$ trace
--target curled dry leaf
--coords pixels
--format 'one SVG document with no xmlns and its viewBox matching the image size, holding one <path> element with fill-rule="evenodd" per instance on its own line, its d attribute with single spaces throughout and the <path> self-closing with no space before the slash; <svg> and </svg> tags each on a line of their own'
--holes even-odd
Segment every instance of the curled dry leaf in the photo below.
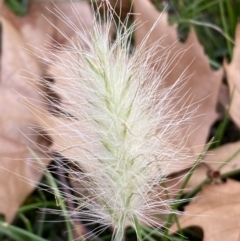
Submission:
<svg viewBox="0 0 240 241">
<path fill-rule="evenodd" d="M 1 200 L 0 209 L 0 213 L 4 214 L 7 222 L 12 221 L 18 208 L 29 194 L 34 188 L 36 184 L 41 178 L 43 173 L 38 169 L 41 169 L 41 165 L 37 163 L 35 158 L 28 148 L 32 149 L 47 165 L 49 158 L 43 154 L 42 150 L 48 148 L 51 143 L 38 134 L 39 130 L 34 128 L 38 123 L 28 108 L 23 104 L 23 100 L 27 99 L 39 107 L 41 106 L 46 108 L 46 104 L 39 90 L 44 91 L 43 85 L 36 76 L 41 76 L 42 72 L 36 60 L 33 56 L 29 56 L 24 49 L 26 45 L 21 35 L 4 17 L 2 20 L 2 45 L 1 68 L 2 68 L 0 90 L 1 95 L 0 102 L 0 109 L 1 113 L 0 122 L 0 140 L 1 144 L 0 153 L 0 184 L 1 182 L 0 195 Z M 30 84 L 29 79 L 34 79 Z"/>
<path fill-rule="evenodd" d="M 192 226 L 197 226 L 202 228 L 204 232 L 204 241 L 234 240 L 238 240 L 240 229 L 239 219 L 240 215 L 240 183 L 229 179 L 226 183 L 211 185 L 207 185 L 203 186 L 202 190 L 199 197 L 191 201 L 191 202 L 185 209 L 186 215 L 183 215 L 179 220 L 180 227 L 183 229 Z M 178 230 L 176 226 L 171 227 L 171 232 L 175 232 Z"/>
<path fill-rule="evenodd" d="M 179 85 L 179 99 L 175 100 L 175 105 L 179 110 L 181 108 L 194 113 L 194 117 L 187 126 L 183 125 L 178 127 L 182 130 L 182 137 L 184 137 L 186 147 L 190 149 L 192 153 L 198 154 L 202 151 L 207 139 L 210 127 L 217 118 L 216 107 L 219 90 L 223 74 L 223 70 L 213 71 L 210 67 L 208 58 L 205 54 L 203 48 L 198 41 L 197 36 L 192 28 L 185 43 L 179 43 L 175 24 L 172 27 L 168 22 L 168 17 L 167 13 L 159 13 L 151 3 L 147 0 L 134 0 L 133 4 L 135 20 L 138 25 L 135 31 L 135 42 L 138 46 L 149 33 L 149 37 L 145 47 L 147 52 L 148 47 L 153 44 L 158 44 L 158 48 L 152 58 L 158 63 L 154 67 L 155 71 L 159 71 L 159 76 L 165 79 L 166 86 L 170 86 L 181 77 L 183 78 Z M 178 169 L 184 168 L 192 164 L 194 160 L 190 162 L 186 162 L 186 166 L 178 167 Z"/>
<path fill-rule="evenodd" d="M 233 53 L 233 57 L 231 63 L 227 64 L 225 60 L 224 65 L 224 67 L 226 72 L 228 84 L 229 84 L 230 95 L 232 98 L 230 105 L 230 115 L 233 120 L 240 129 L 240 80 L 239 82 L 240 76 L 240 24 L 238 24 L 236 29 L 235 40 L 235 45 Z"/>
</svg>

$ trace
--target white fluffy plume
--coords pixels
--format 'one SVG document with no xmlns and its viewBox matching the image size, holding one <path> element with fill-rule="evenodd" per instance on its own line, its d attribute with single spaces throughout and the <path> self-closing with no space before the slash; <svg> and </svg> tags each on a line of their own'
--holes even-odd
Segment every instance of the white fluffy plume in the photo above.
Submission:
<svg viewBox="0 0 240 241">
<path fill-rule="evenodd" d="M 128 28 L 122 23 L 115 24 L 117 28 L 115 40 L 111 41 L 109 34 L 114 17 L 109 10 L 105 15 L 104 26 L 101 26 L 98 13 L 93 23 L 92 29 L 78 29 L 60 10 L 56 10 L 56 14 L 75 31 L 77 38 L 73 40 L 65 36 L 69 42 L 69 47 L 58 45 L 58 51 L 63 53 L 65 57 L 57 53 L 48 55 L 45 60 L 61 73 L 53 77 L 59 81 L 54 88 L 64 101 L 58 109 L 65 114 L 63 118 L 54 117 L 60 126 L 53 131 L 56 139 L 58 135 L 62 140 L 57 149 L 62 151 L 62 155 L 66 156 L 77 168 L 65 167 L 71 180 L 79 186 L 70 197 L 76 205 L 75 213 L 83 221 L 89 223 L 98 223 L 102 229 L 110 226 L 114 228 L 114 240 L 122 240 L 125 226 L 130 223 L 137 231 L 138 222 L 143 222 L 154 227 L 160 227 L 153 215 L 170 213 L 171 201 L 164 198 L 164 190 L 161 186 L 172 167 L 181 166 L 181 162 L 188 159 L 184 145 L 184 139 L 179 146 L 180 133 L 179 126 L 184 122 L 189 121 L 192 113 L 188 113 L 187 109 L 177 109 L 178 98 L 177 93 L 182 76 L 181 75 L 172 87 L 164 88 L 164 77 L 167 73 L 167 52 L 161 57 L 166 60 L 161 72 L 156 73 L 153 68 L 155 63 L 151 63 L 151 56 L 156 53 L 156 46 L 160 45 L 160 40 L 147 50 L 144 47 L 147 37 L 140 46 L 132 49 L 131 38 L 134 28 Z M 56 141 L 55 146 L 59 145 Z"/>
</svg>

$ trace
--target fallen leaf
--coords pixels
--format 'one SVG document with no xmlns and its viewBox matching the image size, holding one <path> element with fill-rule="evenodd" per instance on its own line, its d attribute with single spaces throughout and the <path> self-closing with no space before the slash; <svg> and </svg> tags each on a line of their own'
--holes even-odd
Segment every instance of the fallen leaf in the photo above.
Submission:
<svg viewBox="0 0 240 241">
<path fill-rule="evenodd" d="M 15 141 L 9 138 L 3 137 L 0 133 L 0 181 L 1 185 L 0 192 L 0 213 L 5 215 L 5 219 L 8 223 L 12 222 L 17 212 L 20 205 L 24 202 L 26 198 L 35 188 L 41 178 L 42 178 L 43 172 L 41 165 L 37 163 L 36 159 L 29 150 L 25 144 L 21 144 L 16 139 Z M 45 155 L 41 152 L 35 150 L 36 155 L 42 160 L 46 166 L 49 162 L 49 157 Z"/>
<path fill-rule="evenodd" d="M 5 19 L 12 24 L 14 28 L 18 30 L 18 34 L 21 35 L 22 40 L 29 45 L 25 45 L 25 48 L 41 56 L 41 50 L 47 42 L 50 47 L 53 41 L 49 36 L 52 37 L 56 31 L 52 25 L 50 25 L 48 21 L 53 22 L 55 21 L 55 17 L 50 13 L 48 9 L 52 10 L 52 3 L 50 2 L 44 1 L 44 3 L 39 1 L 29 1 L 29 9 L 27 15 L 20 17 L 16 16 L 6 5 L 3 5 L 2 13 Z M 33 48 L 34 45 L 34 50 Z"/>
<path fill-rule="evenodd" d="M 72 2 L 57 2 L 53 3 L 51 2 L 29 1 L 29 9 L 27 15 L 20 17 L 16 16 L 6 5 L 3 5 L 3 14 L 4 18 L 8 20 L 12 24 L 21 36 L 24 42 L 26 42 L 25 48 L 27 49 L 35 55 L 44 60 L 43 51 L 44 48 L 47 51 L 54 51 L 54 47 L 56 43 L 61 44 L 67 44 L 67 38 L 71 39 L 72 37 L 76 35 L 76 28 L 82 31 L 88 30 L 92 22 L 92 16 L 88 2 L 78 2 L 73 4 Z M 65 22 L 66 18 L 72 19 L 70 21 L 75 25 L 73 29 Z"/>
<path fill-rule="evenodd" d="M 180 84 L 178 93 L 179 97 L 176 101 L 176 109 L 187 108 L 188 112 L 195 112 L 191 122 L 186 125 L 178 126 L 182 131 L 179 143 L 182 143 L 183 136 L 186 141 L 186 146 L 192 153 L 197 154 L 201 153 L 207 140 L 210 128 L 218 116 L 215 110 L 220 86 L 223 75 L 223 70 L 213 71 L 210 67 L 208 58 L 205 54 L 202 46 L 201 46 L 193 29 L 191 29 L 188 37 L 185 43 L 180 43 L 177 36 L 176 25 L 169 25 L 167 12 L 159 13 L 151 3 L 147 0 L 133 0 L 134 15 L 137 26 L 135 32 L 135 42 L 138 46 L 148 35 L 148 40 L 144 47 L 148 50 L 150 46 L 157 43 L 157 48 L 152 58 L 156 63 L 154 65 L 155 70 L 159 72 L 159 76 L 165 79 L 165 86 L 169 86 L 176 82 L 182 75 L 185 71 L 185 76 Z M 186 161 L 184 165 L 176 168 L 184 168 L 192 164 L 194 160 L 190 162 Z"/>
<path fill-rule="evenodd" d="M 25 44 L 21 34 L 6 19 L 1 18 L 2 28 L 2 45 L 1 66 L 2 70 L 1 74 L 0 95 L 0 109 L 1 113 L 0 122 L 0 184 L 1 182 L 0 195 L 1 200 L 0 209 L 0 213 L 4 214 L 7 222 L 12 222 L 19 207 L 30 193 L 34 190 L 35 186 L 39 181 L 43 174 L 42 169 L 28 148 L 32 149 L 43 161 L 46 166 L 51 159 L 42 153 L 52 144 L 39 133 L 40 129 L 36 128 L 39 124 L 28 108 L 24 105 L 23 101 L 27 99 L 39 107 L 46 108 L 47 104 L 42 92 L 44 92 L 45 88 L 43 82 L 39 78 L 43 73 L 35 57 L 31 56 L 24 50 Z"/>
<path fill-rule="evenodd" d="M 237 143 L 232 143 L 226 144 L 208 152 L 207 153 L 204 159 L 204 163 L 201 163 L 197 166 L 186 187 L 184 190 L 185 193 L 192 191 L 196 187 L 202 183 L 208 177 L 209 171 L 217 171 L 218 169 L 220 174 L 224 174 L 240 169 L 240 142 L 235 142 Z M 186 174 L 186 173 L 177 173 L 165 184 L 170 188 L 169 192 L 173 195 L 180 189 Z M 227 163 L 223 167 L 219 170 L 219 168 L 223 163 Z"/>
<path fill-rule="evenodd" d="M 182 229 L 192 226 L 197 226 L 202 228 L 204 232 L 204 241 L 234 240 L 238 240 L 240 227 L 239 221 L 240 215 L 240 186 L 239 182 L 228 179 L 226 183 L 212 185 L 207 185 L 203 186 L 201 191 L 200 196 L 192 200 L 190 204 L 185 208 L 185 215 L 179 218 L 179 224 Z M 171 229 L 171 233 L 175 232 L 179 229 L 174 225 Z"/>
<path fill-rule="evenodd" d="M 233 56 L 232 60 L 230 64 L 227 64 L 226 59 L 224 62 L 224 68 L 226 72 L 228 84 L 229 85 L 230 95 L 232 99 L 230 105 L 230 115 L 233 120 L 240 129 L 240 111 L 239 113 L 240 105 L 240 80 L 239 82 L 240 74 L 240 24 L 238 24 L 236 28 L 235 39 L 235 46 L 233 52 Z"/>
<path fill-rule="evenodd" d="M 49 142 L 39 136 L 38 131 L 38 127 L 37 129 L 38 123 L 34 116 L 23 103 L 20 95 L 16 94 L 10 90 L 3 88 L 2 89 L 0 85 L 0 112 L 5 114 L 0 115 L 0 135 L 16 141 L 19 143 L 24 144 L 29 147 L 37 149 L 38 145 L 42 146 L 42 148 L 49 145 Z"/>
<path fill-rule="evenodd" d="M 8 223 L 12 221 L 19 207 L 41 178 L 43 172 L 39 171 L 39 167 L 26 146 L 28 146 L 35 150 L 46 166 L 49 162 L 49 158 L 43 154 L 45 147 L 49 147 L 49 143 L 48 138 L 52 136 L 51 127 L 47 136 L 43 132 L 40 136 L 38 131 L 31 127 L 42 125 L 41 121 L 46 123 L 46 117 L 39 119 L 40 115 L 36 117 L 26 103 L 30 103 L 36 108 L 40 108 L 41 112 L 46 111 L 48 107 L 44 95 L 51 90 L 46 87 L 44 81 L 38 78 L 44 75 L 41 66 L 34 55 L 41 58 L 43 49 L 40 48 L 46 40 L 45 34 L 51 35 L 48 38 L 66 45 L 67 43 L 61 34 L 58 33 L 58 30 L 65 34 L 70 38 L 76 38 L 76 34 L 74 30 L 66 26 L 62 20 L 52 13 L 47 17 L 50 22 L 55 25 L 58 29 L 46 27 L 52 25 L 45 20 L 40 16 L 44 5 L 39 5 L 39 8 L 35 8 L 39 3 L 34 7 L 33 4 L 29 14 L 21 20 L 17 17 L 13 20 L 9 18 L 12 22 L 17 21 L 12 27 L 9 21 L 3 20 L 3 42 L 4 50 L 2 58 L 2 84 L 0 87 L 0 93 L 2 92 L 0 100 L 0 110 L 6 114 L 0 117 L 1 128 L 0 137 L 4 138 L 8 138 L 16 144 L 16 147 L 9 144 L 9 152 L 2 154 L 0 149 L 0 173 L 3 179 L 2 183 L 4 183 L 4 179 L 12 180 L 1 188 L 0 197 L 2 200 L 0 207 L 0 213 L 4 213 Z M 58 6 L 62 14 L 66 14 L 75 23 L 77 27 L 83 31 L 92 23 L 92 17 L 90 8 L 86 2 L 73 4 L 71 3 L 56 3 L 54 7 Z M 60 136 L 59 141 L 55 141 L 54 144 L 59 151 L 65 148 L 61 144 L 61 140 L 66 138 Z M 40 49 L 31 48 L 33 55 L 26 54 L 26 42 Z M 73 6 L 82 16 L 70 14 L 70 10 Z M 32 28 L 36 30 L 33 39 L 29 38 Z M 83 18 L 87 21 L 87 16 L 91 18 L 89 21 L 83 24 L 79 19 Z M 17 163 L 11 169 L 11 162 Z M 9 143 L 4 139 L 5 146 Z M 8 111 L 12 109 L 17 110 L 13 112 Z M 6 105 L 1 105 L 1 103 L 6 103 Z M 10 193 L 7 189 L 11 189 Z M 55 10 L 51 7 L 50 10 Z M 46 15 L 45 11 L 42 12 Z"/>
<path fill-rule="evenodd" d="M 38 78 L 44 74 L 37 60 L 34 56 L 29 55 L 24 48 L 26 47 L 26 44 L 20 33 L 14 28 L 10 22 L 3 18 L 1 19 L 3 32 L 2 35 L 2 51 L 1 66 L 2 70 L 1 81 L 1 88 L 8 88 L 12 93 L 14 95 L 18 94 L 29 98 L 36 99 L 40 99 L 41 94 L 36 91 L 36 89 L 40 83 L 39 84 Z M 38 87 L 41 88 L 41 85 Z"/>
<path fill-rule="evenodd" d="M 92 16 L 91 9 L 89 3 L 85 2 L 55 2 L 54 5 L 53 11 L 51 12 L 54 17 L 55 15 L 55 22 L 48 21 L 55 25 L 54 26 L 55 30 L 54 38 L 58 44 L 62 44 L 67 45 L 68 43 L 68 39 L 76 38 L 77 32 L 81 32 L 86 31 L 86 34 L 92 26 Z"/>
</svg>

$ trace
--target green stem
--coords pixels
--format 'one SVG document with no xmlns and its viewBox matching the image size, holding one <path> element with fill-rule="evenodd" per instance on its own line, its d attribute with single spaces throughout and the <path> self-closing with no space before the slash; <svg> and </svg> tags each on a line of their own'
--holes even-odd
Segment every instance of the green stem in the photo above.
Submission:
<svg viewBox="0 0 240 241">
<path fill-rule="evenodd" d="M 138 221 L 137 217 L 134 217 L 134 223 L 136 231 L 138 241 L 143 241 L 142 236 L 142 232 L 141 227 Z"/>
<path fill-rule="evenodd" d="M 68 220 L 67 209 L 64 200 L 61 195 L 59 191 L 58 187 L 54 179 L 46 167 L 45 172 L 45 175 L 54 194 L 57 202 L 64 214 L 66 215 L 65 218 L 66 225 L 68 237 L 68 241 L 72 241 L 74 240 L 72 232 L 73 228 L 74 230 L 74 225 L 71 220 Z M 45 166 L 33 150 L 29 148 L 29 149 L 32 154 L 40 164 L 44 167 L 45 167 Z"/>
<path fill-rule="evenodd" d="M 18 215 L 20 219 L 24 222 L 26 229 L 28 232 L 33 233 L 33 230 L 30 223 L 28 218 L 26 218 L 26 216 L 24 214 L 20 213 Z"/>
<path fill-rule="evenodd" d="M 240 147 L 235 153 L 222 164 L 218 167 L 218 170 L 220 170 L 225 166 L 231 162 L 240 152 Z"/>
<path fill-rule="evenodd" d="M 36 241 L 49 241 L 45 239 L 35 235 L 35 234 L 29 232 L 20 228 L 13 226 L 5 222 L 0 221 L 0 233 L 2 233 L 6 235 L 10 238 L 14 240 L 15 241 L 25 241 L 30 239 Z"/>
<path fill-rule="evenodd" d="M 225 32 L 226 33 L 228 34 L 229 33 L 228 29 L 228 25 L 226 21 L 224 10 L 224 5 L 223 1 L 225 0 L 220 0 L 219 2 L 220 10 L 221 18 L 223 26 L 223 28 Z M 231 44 L 227 39 L 227 45 L 230 57 L 231 59 L 232 57 L 232 48 Z"/>
<path fill-rule="evenodd" d="M 18 212 L 21 213 L 35 209 L 43 207 L 45 208 L 48 207 L 56 207 L 56 203 L 52 201 L 49 201 L 43 204 L 43 202 L 40 202 L 27 205 L 23 206 L 19 208 Z"/>
</svg>

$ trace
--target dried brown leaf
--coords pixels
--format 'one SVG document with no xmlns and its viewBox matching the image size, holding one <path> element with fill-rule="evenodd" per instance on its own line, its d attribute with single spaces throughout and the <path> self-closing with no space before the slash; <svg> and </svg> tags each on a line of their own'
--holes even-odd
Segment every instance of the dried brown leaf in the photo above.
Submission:
<svg viewBox="0 0 240 241">
<path fill-rule="evenodd" d="M 145 49 L 158 41 L 158 48 L 152 60 L 158 60 L 156 65 L 154 65 L 155 70 L 159 71 L 164 68 L 165 73 L 159 72 L 159 76 L 164 76 L 166 82 L 166 86 L 172 85 L 185 72 L 188 77 L 183 80 L 180 85 L 178 104 L 176 103 L 178 109 L 187 107 L 189 112 L 196 110 L 191 123 L 186 126 L 179 126 L 182 131 L 182 135 L 186 140 L 186 146 L 192 150 L 192 153 L 199 153 L 202 151 L 207 139 L 210 127 L 217 118 L 216 107 L 218 94 L 223 74 L 223 70 L 213 71 L 210 67 L 208 58 L 205 54 L 202 46 L 201 46 L 193 29 L 191 29 L 188 37 L 185 43 L 179 43 L 175 25 L 169 25 L 167 13 L 159 13 L 151 3 L 147 0 L 135 0 L 133 4 L 135 15 L 135 19 L 138 25 L 135 32 L 135 41 L 138 46 L 149 33 L 149 37 Z M 191 165 L 187 161 L 186 166 Z"/>
<path fill-rule="evenodd" d="M 17 212 L 20 205 L 24 202 L 26 198 L 35 188 L 41 178 L 43 173 L 41 165 L 37 163 L 35 158 L 29 150 L 25 144 L 20 144 L 17 140 L 13 140 L 4 136 L 0 135 L 0 197 L 1 200 L 0 205 L 0 213 L 5 215 L 5 219 L 8 223 L 12 222 Z M 35 150 L 36 155 L 42 160 L 45 165 L 49 163 L 49 158 L 42 153 Z"/>
<path fill-rule="evenodd" d="M 28 148 L 32 148 L 47 166 L 50 158 L 43 154 L 44 150 L 52 143 L 49 140 L 44 138 L 45 134 L 41 133 L 35 127 L 39 126 L 39 122 L 34 114 L 26 105 L 27 102 L 42 110 L 48 108 L 46 98 L 43 96 L 49 91 L 41 78 L 44 74 L 43 68 L 38 62 L 37 58 L 32 55 L 42 56 L 42 46 L 46 41 L 51 44 L 47 46 L 49 48 L 55 40 L 63 43 L 61 34 L 57 31 L 59 30 L 67 34 L 70 39 L 75 31 L 69 28 L 53 14 L 48 12 L 45 8 L 47 6 L 51 12 L 54 4 L 45 2 L 44 3 L 32 1 L 30 7 L 29 13 L 24 17 L 20 18 L 11 13 L 8 8 L 4 5 L 4 14 L 5 18 L 2 19 L 3 35 L 3 49 L 1 61 L 1 65 L 2 71 L 1 75 L 0 96 L 0 110 L 2 114 L 0 118 L 0 140 L 1 144 L 0 153 L 0 180 L 2 184 L 0 190 L 0 196 L 1 200 L 0 209 L 0 213 L 4 214 L 8 223 L 12 221 L 19 207 L 30 193 L 41 178 L 43 173 L 42 169 Z M 89 26 L 83 26 L 79 19 L 92 15 L 87 3 L 55 3 L 60 9 L 71 18 L 78 27 L 84 29 Z M 73 14 L 69 16 L 69 12 L 72 5 L 77 11 L 82 13 L 80 17 Z M 27 53 L 26 49 L 32 51 L 33 55 Z M 43 14 L 49 20 L 47 21 L 41 15 Z M 57 26 L 55 29 L 49 22 Z M 27 42 L 31 46 L 26 45 Z"/>
<path fill-rule="evenodd" d="M 240 224 L 239 225 L 240 209 L 240 183 L 229 179 L 226 183 L 211 185 L 206 185 L 203 187 L 199 197 L 191 201 L 191 202 L 185 209 L 186 214 L 179 218 L 180 227 L 183 229 L 192 226 L 198 226 L 202 228 L 204 232 L 204 241 L 234 240 L 237 240 L 239 236 Z M 178 227 L 174 226 L 171 228 L 171 232 L 176 232 Z"/>
<path fill-rule="evenodd" d="M 41 98 L 39 93 L 35 89 L 38 82 L 38 76 L 41 76 L 43 73 L 35 57 L 28 55 L 25 49 L 26 45 L 24 40 L 21 35 L 16 28 L 14 28 L 10 22 L 3 18 L 1 22 L 2 22 L 3 35 L 2 38 L 2 51 L 1 66 L 2 70 L 1 81 L 1 88 L 8 88 L 10 92 L 11 90 L 13 95 L 16 95 L 17 93 L 26 97 L 37 99 Z"/>
<path fill-rule="evenodd" d="M 54 3 L 46 1 L 30 1 L 29 9 L 27 14 L 23 17 L 19 17 L 14 14 L 5 4 L 3 7 L 3 16 L 17 29 L 23 40 L 29 45 L 24 46 L 35 55 L 42 56 L 43 49 L 54 51 L 54 46 L 56 43 L 61 44 L 67 44 L 67 38 L 71 39 L 74 35 L 75 38 L 75 29 L 70 27 L 65 21 L 66 17 L 70 19 L 72 23 L 74 23 L 77 28 L 87 32 L 92 22 L 92 16 L 88 2 L 78 2 L 73 4 L 72 2 L 56 2 Z"/>
<path fill-rule="evenodd" d="M 10 41 L 6 38 L 3 39 L 4 43 L 3 54 L 4 56 L 1 65 L 3 70 L 2 77 L 2 87 L 12 87 L 14 84 L 14 91 L 23 96 L 35 99 L 40 97 L 44 89 L 45 92 L 49 90 L 43 88 L 42 84 L 36 79 L 40 76 L 43 76 L 43 72 L 34 56 L 27 55 L 25 50 L 30 48 L 24 43 L 27 43 L 33 47 L 31 50 L 35 56 L 42 56 L 43 49 L 42 47 L 44 42 L 48 40 L 52 41 L 48 47 L 56 41 L 61 44 L 68 45 L 68 39 L 77 38 L 75 30 L 87 32 L 89 27 L 92 25 L 92 15 L 89 4 L 86 2 L 71 3 L 59 2 L 51 3 L 45 2 L 31 1 L 28 13 L 25 17 L 19 17 L 10 11 L 5 4 L 3 10 L 3 15 L 7 21 L 3 20 L 2 19 L 5 30 L 5 35 L 11 36 L 14 41 Z M 65 17 L 69 18 L 75 26 L 72 29 L 65 21 Z M 36 87 L 40 89 L 38 92 L 32 90 Z M 14 70 L 13 70 L 7 66 L 14 66 Z M 19 76 L 24 74 L 25 80 Z M 51 52 L 55 52 L 53 48 Z M 31 82 L 27 80 L 31 78 Z"/>
<path fill-rule="evenodd" d="M 41 47 L 43 47 L 45 43 L 51 44 L 53 40 L 49 38 L 54 36 L 55 31 L 54 27 L 50 25 L 48 21 L 53 22 L 55 21 L 55 17 L 47 10 L 53 8 L 52 3 L 47 1 L 42 2 L 40 1 L 29 1 L 29 9 L 27 15 L 20 17 L 16 16 L 5 4 L 3 7 L 3 15 L 5 19 L 9 21 L 18 32 L 24 42 L 29 45 L 24 47 L 37 54 L 41 56 Z"/>
<path fill-rule="evenodd" d="M 233 57 L 231 63 L 227 64 L 225 60 L 224 65 L 224 67 L 226 72 L 228 84 L 229 84 L 230 95 L 232 99 L 231 101 L 230 110 L 230 115 L 233 120 L 240 129 L 240 111 L 239 113 L 240 105 L 240 80 L 239 82 L 240 74 L 240 24 L 238 24 L 236 28 L 235 41 L 235 45 L 233 53 Z"/>
<path fill-rule="evenodd" d="M 75 2 L 74 4 L 70 2 L 57 2 L 54 4 L 54 8 L 52 14 L 54 17 L 55 15 L 55 22 L 51 23 L 54 24 L 55 28 L 54 39 L 55 39 L 57 43 L 66 45 L 67 43 L 68 45 L 68 39 L 71 39 L 76 37 L 76 31 L 86 31 L 86 34 L 92 26 L 92 16 L 91 9 L 89 3 L 85 2 Z M 70 19 L 71 23 L 70 24 L 68 19 Z"/>
<path fill-rule="evenodd" d="M 2 68 L 0 90 L 0 109 L 1 113 L 0 122 L 0 176 L 1 182 L 0 194 L 1 200 L 0 209 L 0 213 L 4 214 L 7 222 L 12 222 L 18 208 L 29 194 L 31 193 L 42 176 L 43 172 L 39 170 L 41 166 L 37 162 L 28 148 L 32 149 L 46 164 L 49 163 L 49 159 L 41 150 L 48 148 L 51 143 L 38 134 L 39 130 L 35 128 L 38 124 L 34 116 L 24 104 L 23 101 L 27 99 L 36 105 L 46 108 L 46 104 L 43 97 L 38 91 L 44 91 L 45 87 L 36 76 L 41 76 L 42 71 L 36 59 L 28 54 L 24 49 L 26 46 L 21 34 L 12 25 L 8 20 L 2 19 L 2 47 L 1 66 Z"/>
</svg>

